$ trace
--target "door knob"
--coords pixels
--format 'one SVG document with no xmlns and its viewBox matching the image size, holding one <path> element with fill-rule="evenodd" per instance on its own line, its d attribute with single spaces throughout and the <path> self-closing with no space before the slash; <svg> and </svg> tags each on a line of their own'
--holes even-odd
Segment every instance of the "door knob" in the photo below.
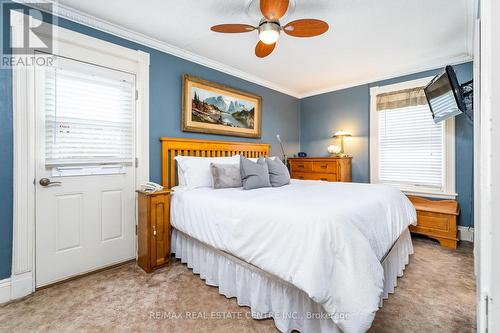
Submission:
<svg viewBox="0 0 500 333">
<path fill-rule="evenodd" d="M 40 185 L 45 187 L 50 185 L 61 184 L 61 182 L 57 181 L 53 182 L 49 180 L 51 179 L 45 178 L 41 178 L 43 179 L 40 179 L 39 183 Z"/>
</svg>

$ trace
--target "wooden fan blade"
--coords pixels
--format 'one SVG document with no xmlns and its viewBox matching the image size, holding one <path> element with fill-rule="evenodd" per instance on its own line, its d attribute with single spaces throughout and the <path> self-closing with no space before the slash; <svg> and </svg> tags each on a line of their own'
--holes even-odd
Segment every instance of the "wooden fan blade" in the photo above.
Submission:
<svg viewBox="0 0 500 333">
<path fill-rule="evenodd" d="M 260 0 L 260 8 L 263 15 L 265 17 L 269 20 L 278 20 L 283 17 L 287 10 L 289 5 L 289 0 Z"/>
<path fill-rule="evenodd" d="M 256 46 L 255 51 L 256 56 L 260 58 L 263 58 L 267 56 L 272 53 L 276 45 L 276 43 L 272 44 L 266 44 L 261 41 L 260 40 Z"/>
<path fill-rule="evenodd" d="M 299 20 L 293 21 L 289 23 L 284 26 L 283 31 L 287 34 L 296 37 L 311 37 L 320 35 L 324 33 L 329 30 L 329 25 L 325 22 L 320 20 L 314 19 L 301 19 Z"/>
<path fill-rule="evenodd" d="M 240 33 L 249 32 L 255 30 L 256 28 L 250 25 L 242 24 L 222 24 L 220 25 L 212 26 L 211 29 L 212 31 L 222 33 Z"/>
</svg>

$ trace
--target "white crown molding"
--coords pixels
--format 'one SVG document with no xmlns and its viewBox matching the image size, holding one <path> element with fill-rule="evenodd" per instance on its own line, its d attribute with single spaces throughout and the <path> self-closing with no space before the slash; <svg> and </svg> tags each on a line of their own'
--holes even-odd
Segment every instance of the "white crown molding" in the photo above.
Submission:
<svg viewBox="0 0 500 333">
<path fill-rule="evenodd" d="M 372 84 L 381 81 L 388 80 L 408 75 L 416 74 L 424 72 L 429 70 L 433 70 L 443 68 L 447 65 L 456 65 L 472 61 L 473 57 L 470 55 L 460 55 L 460 56 L 442 59 L 433 63 L 428 64 L 424 66 L 416 66 L 411 69 L 404 71 L 397 72 L 393 74 L 376 77 L 372 78 L 368 80 L 364 80 L 337 85 L 322 89 L 313 91 L 306 93 L 300 95 L 300 99 L 317 95 L 354 87 L 367 84 Z"/>
<path fill-rule="evenodd" d="M 298 92 L 267 80 L 213 60 L 196 54 L 170 44 L 120 26 L 67 6 L 60 4 L 55 0 L 13 0 L 13 1 L 29 5 L 40 10 L 46 11 L 39 3 L 49 3 L 53 5 L 53 15 L 81 24 L 144 46 L 152 48 L 207 67 L 245 80 L 299 99 L 330 92 L 336 91 L 374 82 L 391 79 L 403 76 L 443 67 L 447 65 L 453 65 L 473 61 L 474 16 L 475 10 L 474 5 L 471 0 L 464 0 L 465 14 L 466 35 L 464 41 L 466 48 L 466 53 L 461 55 L 444 59 L 437 59 L 427 62 L 423 65 L 417 65 L 400 72 L 359 81 L 345 82 L 345 83 L 303 93 Z"/>
<path fill-rule="evenodd" d="M 96 17 L 64 5 L 60 4 L 53 0 L 13 0 L 16 2 L 26 4 L 42 11 L 47 11 L 39 3 L 49 3 L 53 5 L 51 14 L 101 31 L 127 40 L 148 47 L 173 55 L 178 57 L 219 71 L 271 89 L 297 98 L 300 97 L 298 93 L 294 91 L 256 76 L 216 61 L 193 53 L 165 42 L 156 39 Z"/>
</svg>

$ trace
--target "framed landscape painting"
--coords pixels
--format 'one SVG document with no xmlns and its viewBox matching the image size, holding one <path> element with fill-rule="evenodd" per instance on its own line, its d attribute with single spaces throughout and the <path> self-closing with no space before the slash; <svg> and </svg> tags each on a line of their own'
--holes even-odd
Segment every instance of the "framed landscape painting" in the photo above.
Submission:
<svg viewBox="0 0 500 333">
<path fill-rule="evenodd" d="M 188 75 L 183 75 L 183 98 L 182 131 L 218 134 L 255 138 L 261 138 L 262 105 L 262 101 L 261 97 Z"/>
</svg>

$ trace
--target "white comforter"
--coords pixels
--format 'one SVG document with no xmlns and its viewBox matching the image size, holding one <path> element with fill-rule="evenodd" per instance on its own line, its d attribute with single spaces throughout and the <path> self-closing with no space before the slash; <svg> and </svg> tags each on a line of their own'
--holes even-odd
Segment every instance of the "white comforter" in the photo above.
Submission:
<svg viewBox="0 0 500 333">
<path fill-rule="evenodd" d="M 177 188 L 172 197 L 171 223 L 177 229 L 220 250 L 226 251 L 294 285 L 305 292 L 315 301 L 323 306 L 326 312 L 332 314 L 332 320 L 345 332 L 364 332 L 370 327 L 378 307 L 383 287 L 383 270 L 380 261 L 405 229 L 417 220 L 415 210 L 407 198 L 397 189 L 381 185 L 292 180 L 290 185 L 279 188 L 268 188 L 246 191 L 240 189 L 219 189 L 203 188 L 192 190 L 184 190 Z"/>
</svg>

